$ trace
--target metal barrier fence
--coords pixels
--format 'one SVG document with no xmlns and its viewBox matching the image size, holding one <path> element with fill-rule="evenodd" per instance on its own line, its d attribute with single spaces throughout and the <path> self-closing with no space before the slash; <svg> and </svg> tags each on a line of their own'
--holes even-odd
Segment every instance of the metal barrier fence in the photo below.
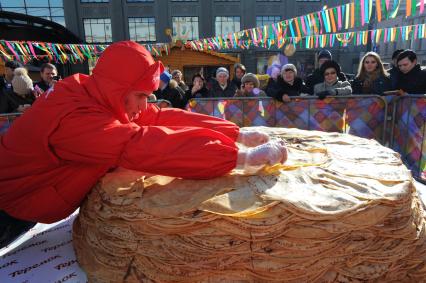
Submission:
<svg viewBox="0 0 426 283">
<path fill-rule="evenodd" d="M 340 132 L 347 133 L 366 138 L 374 138 L 383 144 L 387 144 L 396 151 L 400 153 L 403 160 L 407 167 L 412 170 L 413 176 L 421 182 L 426 182 L 426 128 L 425 124 L 426 116 L 426 95 L 411 95 L 399 97 L 385 98 L 374 95 L 356 95 L 352 96 L 343 96 L 329 97 L 324 100 L 319 100 L 315 97 L 293 97 L 289 103 L 282 103 L 270 98 L 203 98 L 191 100 L 187 106 L 187 110 L 230 120 L 240 126 L 292 127 L 301 129 Z M 10 114 L 0 114 L 0 134 L 4 133 L 15 119 L 20 116 L 20 112 Z M 392 105 L 392 121 L 389 129 L 387 125 L 388 105 Z"/>
<path fill-rule="evenodd" d="M 422 182 L 426 182 L 426 128 L 425 124 L 426 116 L 426 95 L 410 95 L 396 98 L 393 107 L 393 114 L 390 141 L 391 148 L 400 153 L 404 162 L 412 172 L 414 177 Z"/>
<path fill-rule="evenodd" d="M 372 138 L 384 143 L 385 139 L 387 104 L 383 98 L 377 95 L 358 95 L 354 96 L 335 96 L 329 97 L 323 100 L 318 100 L 317 97 L 299 97 L 291 98 L 291 102 L 285 103 L 279 102 L 271 98 L 206 98 L 194 99 L 189 102 L 187 106 L 187 110 L 205 114 L 230 120 L 240 126 L 259 126 L 282 127 L 292 127 L 300 129 L 350 133 L 361 137 Z"/>
</svg>

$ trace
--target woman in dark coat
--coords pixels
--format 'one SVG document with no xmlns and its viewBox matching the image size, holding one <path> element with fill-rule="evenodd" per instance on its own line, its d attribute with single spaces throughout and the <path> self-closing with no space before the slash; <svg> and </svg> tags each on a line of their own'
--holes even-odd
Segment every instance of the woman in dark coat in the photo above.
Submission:
<svg viewBox="0 0 426 283">
<path fill-rule="evenodd" d="M 374 52 L 367 52 L 362 59 L 358 69 L 358 73 L 352 83 L 353 94 L 373 94 L 384 95 L 384 92 L 391 90 L 391 81 L 387 72 L 384 68 L 383 64 L 378 54 Z"/>
</svg>

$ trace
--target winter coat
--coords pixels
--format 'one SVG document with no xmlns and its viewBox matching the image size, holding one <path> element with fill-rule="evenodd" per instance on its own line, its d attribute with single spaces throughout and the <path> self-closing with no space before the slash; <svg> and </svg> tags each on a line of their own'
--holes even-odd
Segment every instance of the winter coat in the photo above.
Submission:
<svg viewBox="0 0 426 283">
<path fill-rule="evenodd" d="M 182 81 L 177 85 L 185 92 L 189 89 L 187 85 Z"/>
<path fill-rule="evenodd" d="M 328 84 L 324 82 L 316 84 L 314 87 L 314 95 L 318 95 L 317 94 L 325 91 L 329 91 L 331 96 L 332 95 L 350 95 L 352 94 L 352 90 L 351 85 L 348 81 L 338 81 L 332 85 L 328 85 Z"/>
<path fill-rule="evenodd" d="M 321 73 L 320 69 L 318 68 L 319 69 L 315 69 L 313 73 L 307 76 L 305 83 L 309 94 L 314 95 L 314 86 L 318 84 L 324 82 L 324 77 Z M 338 75 L 338 80 L 341 81 L 347 81 L 346 75 L 342 72 L 341 71 Z"/>
<path fill-rule="evenodd" d="M 3 113 L 10 113 L 11 111 L 9 101 L 7 97 L 8 97 L 8 94 L 12 94 L 13 92 L 13 88 L 11 83 L 7 82 L 5 78 L 1 76 L 0 81 L 0 114 Z"/>
<path fill-rule="evenodd" d="M 231 82 L 238 88 L 236 89 L 241 89 L 241 79 L 239 79 L 235 76 L 232 80 Z"/>
<path fill-rule="evenodd" d="M 174 87 L 169 84 L 163 90 L 159 90 L 153 93 L 156 95 L 157 99 L 164 99 L 169 101 L 172 105 L 172 107 L 184 109 L 186 102 L 185 97 L 185 93 L 180 87 L 176 86 Z"/>
<path fill-rule="evenodd" d="M 208 89 L 204 86 L 196 92 L 194 93 L 192 93 L 192 85 L 185 93 L 185 97 L 186 101 L 187 101 L 193 98 L 208 98 L 209 93 Z"/>
<path fill-rule="evenodd" d="M 397 88 L 397 83 L 401 72 L 400 72 L 399 68 L 394 66 L 389 71 L 388 69 L 389 76 L 390 74 L 390 79 L 391 83 L 390 90 L 396 90 Z"/>
<path fill-rule="evenodd" d="M 397 89 L 401 89 L 405 92 L 409 94 L 426 94 L 426 70 L 422 70 L 419 64 L 417 64 L 411 71 L 406 74 L 401 73 L 399 74 L 399 78 L 397 84 Z"/>
<path fill-rule="evenodd" d="M 34 88 L 35 87 L 38 86 L 41 90 L 46 91 L 50 88 L 50 85 L 45 82 L 46 81 L 41 80 L 41 81 L 33 83 Z"/>
<path fill-rule="evenodd" d="M 270 97 L 276 97 L 280 94 L 281 86 L 279 80 L 281 78 L 277 78 L 277 80 L 272 79 L 274 78 L 269 78 L 267 85 L 265 89 L 266 95 Z"/>
<path fill-rule="evenodd" d="M 235 124 L 221 119 L 173 108 L 161 109 L 152 104 L 134 121 L 130 122 L 125 109 L 125 99 L 130 91 L 141 91 L 149 93 L 158 88 L 158 79 L 162 68 L 159 62 L 155 62 L 147 50 L 137 43 L 127 41 L 113 44 L 103 52 L 91 76 L 76 74 L 58 82 L 44 97 L 40 97 L 11 127 L 4 135 L 0 136 L 0 209 L 15 218 L 46 223 L 51 223 L 64 218 L 75 210 L 99 179 L 108 171 L 119 166 L 129 169 L 155 174 L 194 179 L 206 179 L 224 175 L 236 166 L 238 148 L 234 145 L 240 130 Z M 117 72 L 116 67 L 118 63 L 126 62 L 126 67 Z"/>
<path fill-rule="evenodd" d="M 228 83 L 225 89 L 222 89 L 218 82 L 216 81 L 214 81 L 211 88 L 209 92 L 209 97 L 232 97 L 235 95 L 237 88 L 235 84 L 234 84 L 228 80 Z"/>
<path fill-rule="evenodd" d="M 370 87 L 370 91 L 366 92 L 363 87 L 364 81 L 366 80 L 361 80 L 360 78 L 356 78 L 352 81 L 351 85 L 353 94 L 374 94 L 383 95 L 383 92 L 391 90 L 391 81 L 389 77 L 383 76 L 379 76 L 376 80 L 375 79 Z"/>
<path fill-rule="evenodd" d="M 291 97 L 294 96 L 298 96 L 302 93 L 308 93 L 308 91 L 302 79 L 298 77 L 296 77 L 293 84 L 291 86 L 290 84 L 286 82 L 281 78 L 278 80 L 279 84 L 279 91 L 276 92 L 276 96 L 274 98 L 279 101 L 283 102 L 282 98 L 283 94 L 286 94 Z"/>
</svg>

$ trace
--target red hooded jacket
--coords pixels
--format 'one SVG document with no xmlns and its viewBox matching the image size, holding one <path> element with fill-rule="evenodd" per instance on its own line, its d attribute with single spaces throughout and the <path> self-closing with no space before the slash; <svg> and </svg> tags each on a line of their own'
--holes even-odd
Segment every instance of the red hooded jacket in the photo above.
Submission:
<svg viewBox="0 0 426 283">
<path fill-rule="evenodd" d="M 118 166 L 150 173 L 186 178 L 199 179 L 213 178 L 227 173 L 236 166 L 237 152 L 235 141 L 239 133 L 239 128 L 233 123 L 220 119 L 176 109 L 160 109 L 152 104 L 135 122 L 129 122 L 125 109 L 124 99 L 129 92 L 135 90 L 150 92 L 158 88 L 159 75 L 163 68 L 160 62 L 155 62 L 145 48 L 135 42 L 119 42 L 108 47 L 101 56 L 91 76 L 79 74 L 67 78 L 57 83 L 52 91 L 39 98 L 23 116 L 17 119 L 5 135 L 0 137 L 0 209 L 12 216 L 21 219 L 49 223 L 57 221 L 69 215 L 76 209 L 95 183 L 110 169 Z"/>
</svg>

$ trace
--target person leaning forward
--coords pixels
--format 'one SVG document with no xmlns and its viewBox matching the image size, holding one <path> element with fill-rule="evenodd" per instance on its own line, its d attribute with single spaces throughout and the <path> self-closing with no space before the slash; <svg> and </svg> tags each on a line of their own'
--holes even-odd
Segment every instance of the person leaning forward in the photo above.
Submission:
<svg viewBox="0 0 426 283">
<path fill-rule="evenodd" d="M 178 109 L 160 109 L 153 104 L 147 105 L 147 97 L 159 86 L 159 75 L 165 70 L 160 62 L 155 62 L 148 51 L 143 46 L 131 41 L 113 43 L 104 51 L 91 75 L 76 74 L 58 82 L 50 92 L 36 101 L 11 127 L 0 139 L 0 211 L 15 219 L 48 223 L 57 221 L 71 214 L 79 205 L 99 179 L 108 171 L 119 166 L 148 173 L 193 179 L 208 179 L 226 174 L 236 167 L 255 172 L 265 165 L 286 161 L 287 152 L 284 143 L 273 140 L 269 141 L 268 135 L 257 131 L 241 131 L 234 123 L 217 118 Z M 115 72 L 118 62 L 126 66 L 122 72 Z M 244 143 L 249 148 L 239 150 L 235 142 Z"/>
</svg>

